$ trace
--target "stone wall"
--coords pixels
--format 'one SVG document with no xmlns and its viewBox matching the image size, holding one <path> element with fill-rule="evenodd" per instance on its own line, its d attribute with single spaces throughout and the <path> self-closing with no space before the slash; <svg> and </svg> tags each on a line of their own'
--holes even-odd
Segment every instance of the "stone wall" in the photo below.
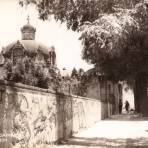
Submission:
<svg viewBox="0 0 148 148">
<path fill-rule="evenodd" d="M 34 148 L 38 145 L 43 144 L 51 144 L 56 141 L 60 139 L 65 139 L 69 137 L 73 134 L 78 132 L 91 126 L 98 121 L 101 120 L 101 104 L 99 100 L 87 98 L 65 94 L 55 93 L 54 91 L 42 89 L 37 88 L 20 84 L 16 84 L 5 82 L 0 82 L 0 135 L 1 133 L 0 140 L 0 148 L 8 148 L 12 147 L 19 148 Z"/>
</svg>

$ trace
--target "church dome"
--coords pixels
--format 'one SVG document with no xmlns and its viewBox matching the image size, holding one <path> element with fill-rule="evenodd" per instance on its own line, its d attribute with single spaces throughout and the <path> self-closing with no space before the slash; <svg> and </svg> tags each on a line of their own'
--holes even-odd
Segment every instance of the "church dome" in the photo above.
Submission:
<svg viewBox="0 0 148 148">
<path fill-rule="evenodd" d="M 28 23 L 29 24 L 24 25 L 21 30 L 24 31 L 30 31 L 35 32 L 36 30 L 33 26 Z"/>
<path fill-rule="evenodd" d="M 2 53 L 3 51 L 3 55 L 9 56 L 9 52 L 11 55 L 11 50 L 14 48 L 18 47 L 23 49 L 26 53 L 31 54 L 35 54 L 39 51 L 40 51 L 45 55 L 49 56 L 49 52 L 53 51 L 53 48 L 55 47 L 48 47 L 43 44 L 40 42 L 33 40 L 20 40 L 13 42 L 8 45 L 4 48 L 3 47 Z"/>
<path fill-rule="evenodd" d="M 35 40 L 35 34 L 36 30 L 29 22 L 29 17 L 28 19 L 28 23 L 22 27 L 21 31 L 22 35 L 22 39 L 11 43 L 2 49 L 2 53 L 5 59 L 6 58 L 11 59 L 13 62 L 13 59 L 17 58 L 18 59 L 17 57 L 21 57 L 20 59 L 22 59 L 25 55 L 33 59 L 35 63 L 41 63 L 41 60 L 44 64 L 45 63 L 50 66 L 56 66 L 56 55 L 55 50 L 53 46 L 52 47 L 48 47 L 43 44 L 42 43 Z M 16 63 L 15 61 L 14 63 Z"/>
<path fill-rule="evenodd" d="M 29 17 L 27 18 L 28 22 L 28 23 L 21 28 L 22 36 L 22 40 L 35 40 L 35 35 L 36 29 L 31 25 L 29 21 Z"/>
</svg>

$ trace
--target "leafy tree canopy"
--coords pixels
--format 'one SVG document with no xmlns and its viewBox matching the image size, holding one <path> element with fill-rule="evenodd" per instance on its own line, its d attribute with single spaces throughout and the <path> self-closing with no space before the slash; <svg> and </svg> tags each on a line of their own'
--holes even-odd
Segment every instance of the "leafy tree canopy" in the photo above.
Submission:
<svg viewBox="0 0 148 148">
<path fill-rule="evenodd" d="M 78 72 L 78 74 L 80 77 L 84 75 L 85 72 L 81 67 Z"/>
<path fill-rule="evenodd" d="M 134 79 L 139 75 L 148 73 L 147 67 L 148 65 L 148 27 L 148 1 L 146 0 L 83 0 L 20 0 L 21 5 L 32 3 L 36 5 L 41 19 L 45 20 L 49 18 L 52 14 L 56 20 L 67 23 L 67 27 L 75 31 L 81 31 L 82 33 L 81 38 L 83 46 L 83 57 L 86 61 L 95 65 L 95 69 L 104 73 L 108 75 L 111 79 L 118 80 L 127 80 Z"/>
</svg>

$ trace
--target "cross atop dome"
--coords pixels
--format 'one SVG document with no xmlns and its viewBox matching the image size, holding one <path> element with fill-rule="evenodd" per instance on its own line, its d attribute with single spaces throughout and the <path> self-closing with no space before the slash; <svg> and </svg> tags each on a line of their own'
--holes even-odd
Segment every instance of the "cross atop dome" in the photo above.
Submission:
<svg viewBox="0 0 148 148">
<path fill-rule="evenodd" d="M 28 14 L 27 19 L 28 24 L 30 24 L 30 16 Z"/>
<path fill-rule="evenodd" d="M 25 25 L 21 28 L 22 36 L 22 40 L 34 40 L 35 38 L 35 34 L 36 30 L 30 23 L 30 18 L 28 14 L 27 20 L 27 24 Z"/>
</svg>

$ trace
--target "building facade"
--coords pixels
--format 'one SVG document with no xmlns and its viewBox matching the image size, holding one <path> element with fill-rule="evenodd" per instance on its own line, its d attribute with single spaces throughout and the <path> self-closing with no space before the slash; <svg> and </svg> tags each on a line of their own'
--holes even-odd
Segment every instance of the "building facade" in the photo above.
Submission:
<svg viewBox="0 0 148 148">
<path fill-rule="evenodd" d="M 0 57 L 0 70 L 2 74 L 0 77 L 0 79 L 5 79 L 9 80 L 14 79 L 9 77 L 15 77 L 11 74 L 19 75 L 19 72 L 22 76 L 24 72 L 25 78 L 21 78 L 24 79 L 27 77 L 33 77 L 34 80 L 37 76 L 37 74 L 43 76 L 41 77 L 52 77 L 52 73 L 55 73 L 57 69 L 55 48 L 52 46 L 53 47 L 48 47 L 41 43 L 35 40 L 35 38 L 36 28 L 32 26 L 28 19 L 28 23 L 21 28 L 22 39 L 20 40 L 15 41 L 11 43 L 2 49 Z M 20 82 L 18 81 L 17 80 L 19 79 L 17 75 L 16 81 L 16 82 Z M 23 83 L 28 84 L 27 82 L 23 82 Z M 7 78 L 5 78 L 6 76 L 7 74 Z M 44 76 L 41 75 L 46 75 Z"/>
</svg>

